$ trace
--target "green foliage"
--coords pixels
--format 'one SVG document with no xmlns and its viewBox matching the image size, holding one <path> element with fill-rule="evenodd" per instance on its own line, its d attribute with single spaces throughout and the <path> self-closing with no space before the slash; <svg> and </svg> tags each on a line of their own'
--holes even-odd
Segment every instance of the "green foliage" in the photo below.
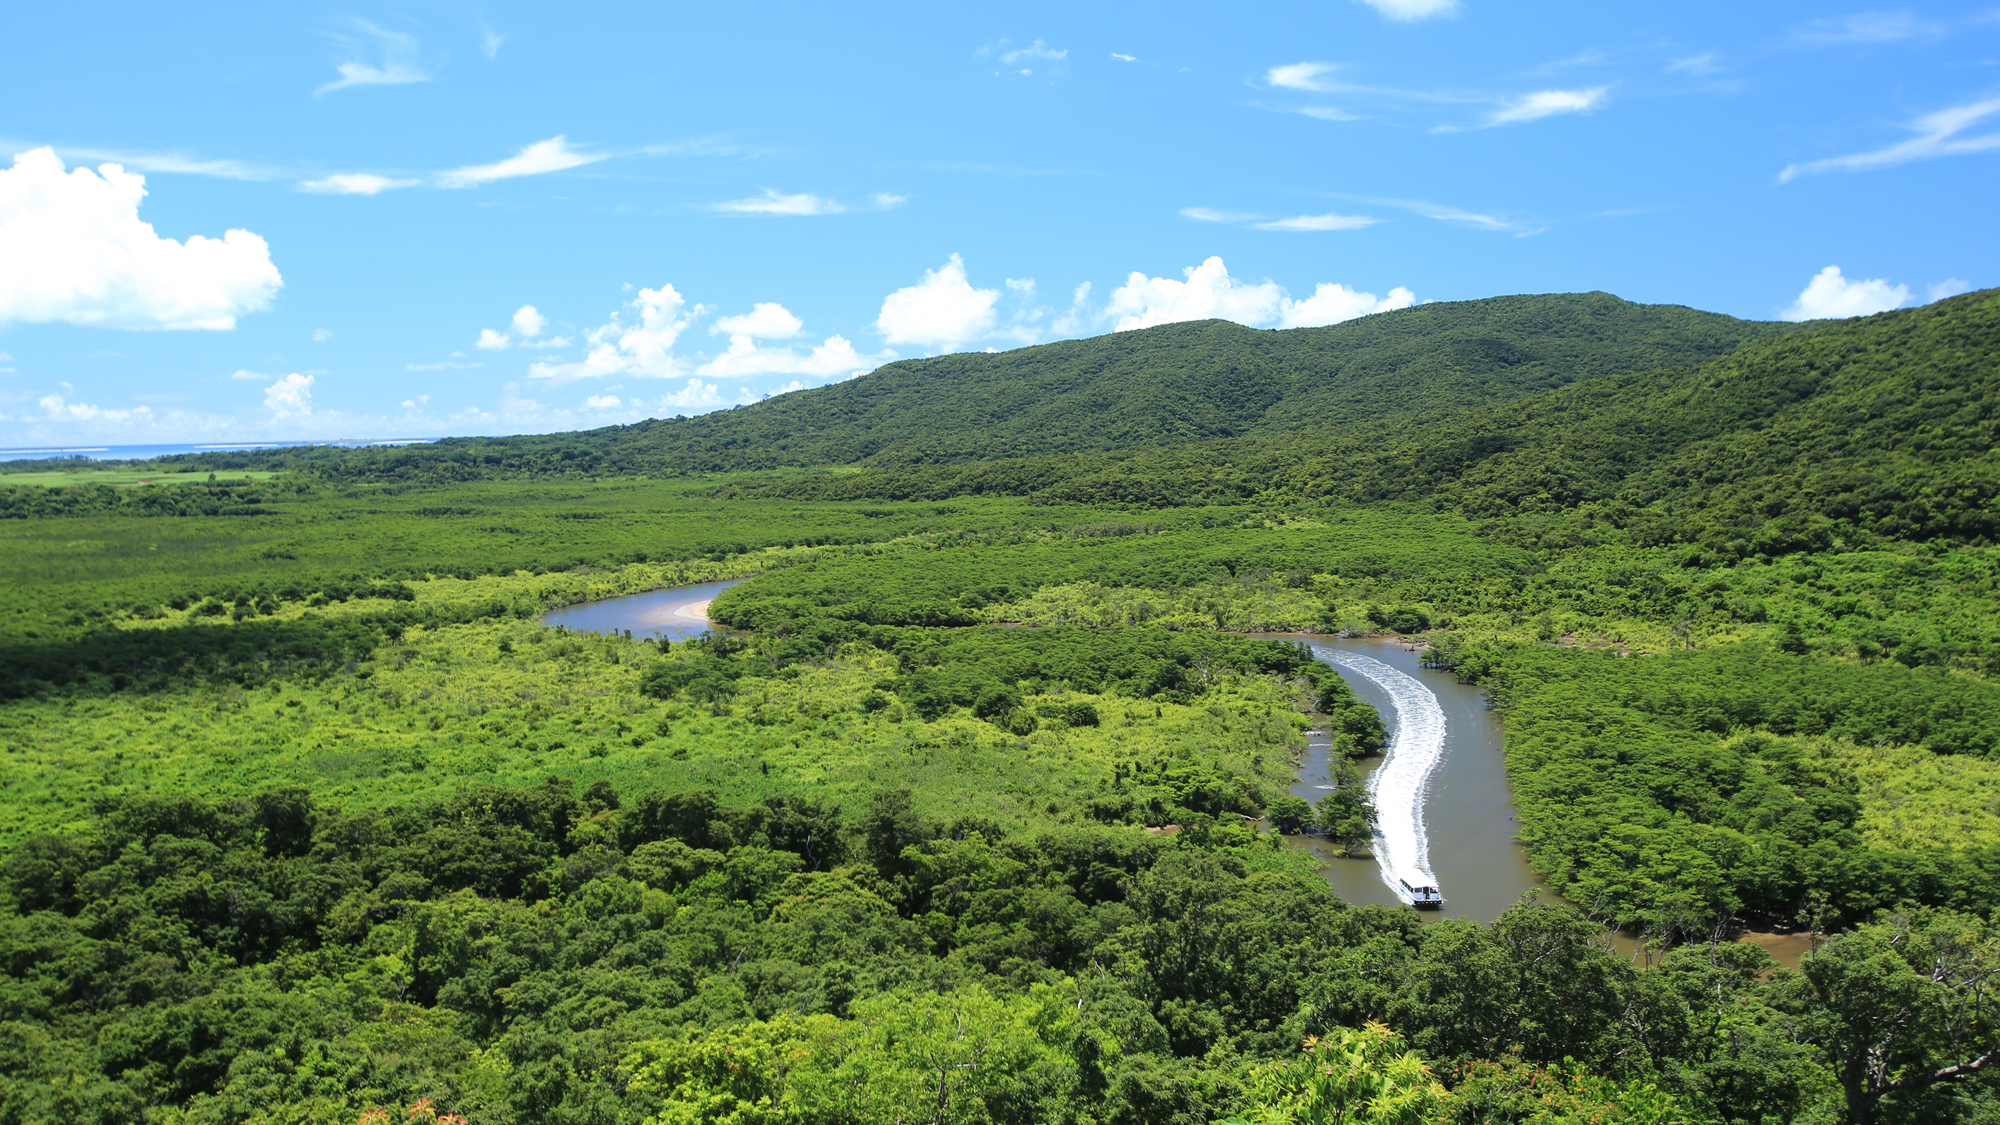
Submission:
<svg viewBox="0 0 2000 1125">
<path fill-rule="evenodd" d="M 1224 1125 L 1409 1125 L 1432 1120 L 1439 1107 L 1449 1104 L 1450 1096 L 1417 1054 L 1404 1048 L 1401 1038 L 1378 1022 L 1356 1029 L 1337 1029 L 1325 1037 L 1308 1039 L 1299 1055 L 1288 1062 L 1255 1069 L 1248 1095 L 1260 1104 L 1249 1118 L 1230 1118 Z"/>
</svg>

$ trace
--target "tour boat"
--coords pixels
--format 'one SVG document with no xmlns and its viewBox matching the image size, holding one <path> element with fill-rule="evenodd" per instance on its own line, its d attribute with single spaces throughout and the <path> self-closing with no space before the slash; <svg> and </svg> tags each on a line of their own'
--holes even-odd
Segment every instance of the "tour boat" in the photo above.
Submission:
<svg viewBox="0 0 2000 1125">
<path fill-rule="evenodd" d="M 1412 885 L 1407 879 L 1399 879 L 1403 890 L 1413 906 L 1419 909 L 1440 909 L 1444 901 L 1437 887 L 1432 885 Z"/>
</svg>

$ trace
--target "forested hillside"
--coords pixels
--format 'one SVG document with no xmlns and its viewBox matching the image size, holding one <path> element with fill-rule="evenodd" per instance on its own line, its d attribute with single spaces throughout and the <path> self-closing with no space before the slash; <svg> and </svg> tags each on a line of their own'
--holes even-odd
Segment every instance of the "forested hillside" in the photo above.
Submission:
<svg viewBox="0 0 2000 1125">
<path fill-rule="evenodd" d="M 1506 297 L 1425 305 L 1321 328 L 1258 330 L 1219 320 L 1175 324 L 990 354 L 966 353 L 892 363 L 862 378 L 725 412 L 575 433 L 495 439 L 454 439 L 430 445 L 387 449 L 205 453 L 188 460 L 224 467 L 309 468 L 334 479 L 449 480 L 495 475 L 659 475 L 844 464 L 933 464 L 1032 454 L 1147 448 L 1247 435 L 1350 429 L 1408 413 L 1500 402 L 1577 382 L 1711 359 L 1743 343 L 1791 332 L 1792 326 L 1744 321 L 1676 306 L 1642 306 L 1602 293 Z"/>
</svg>

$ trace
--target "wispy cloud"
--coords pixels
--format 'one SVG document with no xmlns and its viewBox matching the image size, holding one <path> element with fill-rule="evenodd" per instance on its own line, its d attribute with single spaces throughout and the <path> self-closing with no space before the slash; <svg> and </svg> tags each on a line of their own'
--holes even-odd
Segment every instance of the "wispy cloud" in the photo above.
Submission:
<svg viewBox="0 0 2000 1125">
<path fill-rule="evenodd" d="M 1719 53 L 1713 51 L 1710 51 L 1670 61 L 1664 69 L 1666 73 L 1685 74 L 1694 77 L 1707 77 L 1718 73 L 1721 69 Z"/>
<path fill-rule="evenodd" d="M 247 181 L 265 181 L 282 178 L 286 174 L 272 167 L 239 160 L 203 158 L 168 152 L 138 152 L 127 150 L 84 147 L 56 146 L 58 153 L 73 162 L 113 162 L 133 172 L 183 174 Z M 16 152 L 26 146 L 15 146 Z"/>
<path fill-rule="evenodd" d="M 605 154 L 579 152 L 569 146 L 564 135 L 528 145 L 513 156 L 491 164 L 467 166 L 445 172 L 438 177 L 438 186 L 449 188 L 469 188 L 500 180 L 566 170 L 606 159 Z"/>
<path fill-rule="evenodd" d="M 1383 220 L 1370 216 L 1358 216 L 1330 213 L 1317 215 L 1303 215 L 1252 224 L 1256 229 L 1283 232 L 1310 232 L 1339 231 L 1360 229 L 1377 224 Z"/>
<path fill-rule="evenodd" d="M 1110 57 L 1116 60 L 1127 62 L 1134 62 L 1138 61 L 1136 56 L 1116 52 L 1112 52 Z"/>
<path fill-rule="evenodd" d="M 711 204 L 711 209 L 726 213 L 751 215 L 806 216 L 843 213 L 847 208 L 835 201 L 809 193 L 785 194 L 766 187 L 760 196 Z"/>
<path fill-rule="evenodd" d="M 302 181 L 299 185 L 299 190 L 312 193 L 356 195 L 375 195 L 385 191 L 415 186 L 422 181 L 414 179 L 399 179 L 364 173 L 337 173 L 313 180 Z"/>
<path fill-rule="evenodd" d="M 495 58 L 500 47 L 507 37 L 495 31 L 490 26 L 482 28 L 481 49 L 486 58 L 491 59 Z"/>
<path fill-rule="evenodd" d="M 1276 66 L 1269 69 L 1265 81 L 1273 87 L 1314 92 L 1331 92 L 1340 88 L 1326 78 L 1337 69 L 1334 64 L 1323 62 L 1303 62 Z"/>
<path fill-rule="evenodd" d="M 2000 112 L 2000 98 L 1946 108 L 1915 119 L 1906 127 L 1918 135 L 1907 140 L 1873 151 L 1790 165 L 1779 173 L 1779 183 L 1788 182 L 1800 176 L 1836 171 L 1863 171 L 1889 167 L 1913 161 L 1949 156 L 1970 154 L 2000 149 L 2000 131 L 1968 137 L 1959 135 Z"/>
<path fill-rule="evenodd" d="M 353 59 L 338 64 L 336 69 L 341 77 L 314 90 L 316 96 L 350 87 L 417 83 L 429 80 L 432 76 L 418 61 L 418 41 L 410 35 L 385 29 L 366 21 L 356 20 L 353 25 L 363 38 L 339 35 L 333 37 L 347 48 L 349 55 L 371 55 L 378 61 L 370 62 Z"/>
<path fill-rule="evenodd" d="M 1252 213 L 1235 212 L 1203 207 L 1188 207 L 1180 210 L 1179 214 L 1186 218 L 1203 222 L 1226 223 L 1248 222 L 1264 219 L 1265 216 Z"/>
<path fill-rule="evenodd" d="M 1401 21 L 1412 21 L 1456 15 L 1460 6 L 1457 0 L 1361 0 L 1389 19 Z"/>
<path fill-rule="evenodd" d="M 1053 62 L 1067 60 L 1068 49 L 1057 49 L 1049 47 L 1043 40 L 1037 39 L 1026 47 L 1015 48 L 1000 54 L 1000 61 L 1009 65 L 1017 65 L 1028 62 L 1045 61 Z"/>
<path fill-rule="evenodd" d="M 1336 121 L 1344 121 L 1361 120 L 1359 116 L 1332 106 L 1305 106 L 1298 109 L 1298 113 L 1321 120 Z"/>
<path fill-rule="evenodd" d="M 1810 21 L 1795 31 L 1794 39 L 1803 44 L 1817 46 L 1888 43 L 1916 39 L 1936 38 L 1944 34 L 1944 26 L 1920 17 L 1908 10 L 1870 11 Z"/>
<path fill-rule="evenodd" d="M 1511 234 L 1523 237 L 1542 233 L 1547 229 L 1491 215 L 1421 200 L 1362 197 L 1350 197 L 1356 202 L 1407 210 L 1426 218 L 1482 230 Z"/>
<path fill-rule="evenodd" d="M 1608 88 L 1599 87 L 1585 90 L 1543 90 L 1513 99 L 1501 108 L 1488 116 L 1486 124 L 1493 126 L 1523 123 L 1561 114 L 1591 111 L 1603 104 Z"/>
</svg>

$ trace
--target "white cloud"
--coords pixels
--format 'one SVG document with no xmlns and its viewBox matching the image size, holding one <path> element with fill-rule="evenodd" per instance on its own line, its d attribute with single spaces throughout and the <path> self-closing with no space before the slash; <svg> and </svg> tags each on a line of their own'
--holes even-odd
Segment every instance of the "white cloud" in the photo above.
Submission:
<svg viewBox="0 0 2000 1125">
<path fill-rule="evenodd" d="M 872 198 L 878 209 L 887 210 L 900 206 L 908 201 L 908 197 L 900 195 L 887 193 L 875 193 Z"/>
<path fill-rule="evenodd" d="M 514 312 L 511 322 L 514 333 L 525 338 L 538 336 L 547 322 L 533 305 L 524 305 Z"/>
<path fill-rule="evenodd" d="M 146 180 L 114 164 L 68 172 L 51 149 L 44 147 L 16 155 L 12 168 L 0 172 L 0 322 L 64 322 L 108 328 L 233 329 L 238 316 L 265 308 L 283 283 L 264 239 L 246 230 L 231 229 L 220 240 L 194 235 L 181 242 L 161 237 L 137 215 Z"/>
<path fill-rule="evenodd" d="M 1854 280 L 1846 279 L 1837 265 L 1829 265 L 1813 277 L 1794 303 L 1780 314 L 1783 319 L 1794 322 L 1821 319 L 1863 316 L 1898 308 L 1908 302 L 1910 293 L 1907 285 L 1891 285 L 1884 279 Z"/>
<path fill-rule="evenodd" d="M 1705 77 L 1716 73 L 1722 69 L 1716 52 L 1711 51 L 1671 61 L 1665 68 L 1666 73 L 1682 73 L 1697 77 Z"/>
<path fill-rule="evenodd" d="M 62 155 L 79 162 L 110 162 L 135 171 L 196 175 L 255 182 L 282 178 L 287 174 L 275 168 L 232 159 L 209 159 L 186 156 L 178 153 L 136 152 L 121 150 L 64 146 L 59 150 Z"/>
<path fill-rule="evenodd" d="M 936 271 L 926 270 L 923 279 L 915 286 L 902 288 L 884 298 L 876 324 L 887 342 L 945 349 L 993 334 L 997 322 L 995 308 L 1001 292 L 995 289 L 974 289 L 969 283 L 962 259 L 955 253 Z"/>
<path fill-rule="evenodd" d="M 1934 38 L 1944 33 L 1943 26 L 1919 17 L 1907 10 L 1892 11 L 1871 11 L 1811 21 L 1799 30 L 1795 37 L 1802 43 L 1821 46 L 1892 42 L 1920 38 Z"/>
<path fill-rule="evenodd" d="M 1324 326 L 1367 315 L 1410 307 L 1417 302 L 1414 293 L 1406 287 L 1396 287 L 1386 296 L 1379 299 L 1372 293 L 1356 291 L 1335 283 L 1320 283 L 1312 297 L 1286 304 L 1279 320 L 1279 328 Z"/>
<path fill-rule="evenodd" d="M 1179 210 L 1181 217 L 1203 222 L 1230 223 L 1256 221 L 1266 217 L 1258 214 L 1227 211 L 1204 207 L 1189 207 Z"/>
<path fill-rule="evenodd" d="M 399 179 L 364 173 L 335 173 L 319 179 L 300 182 L 300 190 L 313 193 L 357 195 L 375 195 L 385 191 L 415 186 L 422 181 L 414 179 Z"/>
<path fill-rule="evenodd" d="M 264 390 L 264 406 L 272 412 L 273 420 L 282 420 L 311 417 L 312 412 L 311 389 L 315 381 L 314 376 L 291 373 L 277 380 Z"/>
<path fill-rule="evenodd" d="M 761 348 L 752 335 L 731 335 L 728 350 L 697 369 L 696 374 L 716 378 L 737 378 L 771 374 L 805 375 L 823 378 L 856 374 L 869 370 L 894 357 L 894 351 L 872 356 L 860 355 L 848 340 L 839 335 L 831 336 L 804 356 L 791 348 Z"/>
<path fill-rule="evenodd" d="M 67 402 L 62 396 L 52 394 L 39 397 L 38 403 L 47 414 L 48 421 L 111 421 L 144 420 L 152 415 L 149 407 L 141 406 L 127 410 L 108 409 L 94 405 Z"/>
<path fill-rule="evenodd" d="M 1138 61 L 1136 56 L 1114 52 L 1111 52 L 1110 57 L 1116 60 L 1127 62 L 1134 62 Z"/>
<path fill-rule="evenodd" d="M 411 399 L 402 400 L 401 406 L 407 409 L 416 409 L 423 405 L 427 405 L 431 396 L 428 394 L 420 394 Z"/>
<path fill-rule="evenodd" d="M 1253 224 L 1258 229 L 1270 231 L 1303 232 L 1332 231 L 1361 229 L 1383 221 L 1369 216 L 1354 216 L 1329 213 L 1318 215 L 1304 215 Z"/>
<path fill-rule="evenodd" d="M 598 410 L 615 410 L 623 405 L 622 401 L 618 396 L 609 394 L 588 396 L 584 401 L 584 406 L 589 409 Z"/>
<path fill-rule="evenodd" d="M 786 195 L 765 187 L 762 196 L 723 202 L 711 205 L 713 210 L 729 213 L 792 216 L 804 216 L 843 213 L 847 208 L 834 201 L 808 193 Z"/>
<path fill-rule="evenodd" d="M 417 40 L 406 34 L 387 30 L 358 19 L 354 25 L 372 40 L 379 63 L 370 63 L 354 60 L 341 63 L 336 68 L 341 77 L 316 89 L 315 96 L 350 87 L 376 85 L 396 85 L 427 81 L 431 76 L 417 61 Z M 362 54 L 367 44 L 341 35 L 335 38 L 347 46 L 351 54 Z"/>
<path fill-rule="evenodd" d="M 1055 62 L 1065 60 L 1067 56 L 1067 49 L 1052 49 L 1042 40 L 1036 39 L 1031 45 L 1007 51 L 1000 55 L 1000 60 L 1007 65 L 1018 65 L 1024 62 L 1040 60 Z"/>
<path fill-rule="evenodd" d="M 1408 210 L 1424 217 L 1489 231 L 1514 234 L 1521 237 L 1542 233 L 1546 228 L 1532 227 L 1525 224 L 1446 205 L 1442 205 L 1420 200 L 1364 198 L 1356 201 Z"/>
<path fill-rule="evenodd" d="M 566 364 L 537 363 L 529 366 L 530 377 L 563 381 L 617 375 L 663 378 L 682 374 L 682 363 L 671 354 L 674 343 L 695 317 L 706 311 L 700 306 L 689 307 L 672 284 L 664 284 L 657 289 L 642 289 L 626 308 L 637 313 L 637 324 L 625 324 L 621 313 L 614 313 L 608 322 L 587 334 L 592 348 L 582 361 Z"/>
<path fill-rule="evenodd" d="M 1112 294 L 1103 315 L 1118 318 L 1114 330 L 1124 331 L 1183 321 L 1218 318 L 1253 326 L 1299 327 L 1329 324 L 1363 315 L 1405 307 L 1415 302 L 1414 294 L 1400 286 L 1383 299 L 1333 284 L 1321 283 L 1311 298 L 1295 302 L 1283 287 L 1270 280 L 1254 284 L 1231 277 L 1221 257 L 1210 257 L 1199 266 L 1184 269 L 1185 281 L 1148 276 L 1136 271 Z"/>
<path fill-rule="evenodd" d="M 561 171 L 589 164 L 606 158 L 601 154 L 580 152 L 570 148 L 563 134 L 530 144 L 513 156 L 491 164 L 467 166 L 445 172 L 438 177 L 438 185 L 447 188 L 468 188 L 504 179 Z"/>
<path fill-rule="evenodd" d="M 1460 10 L 1458 0 L 1362 0 L 1388 18 L 1403 21 L 1410 21 L 1454 15 Z"/>
<path fill-rule="evenodd" d="M 495 58 L 500 47 L 507 37 L 494 31 L 489 27 L 484 27 L 482 31 L 481 46 L 482 51 L 489 60 Z"/>
<path fill-rule="evenodd" d="M 1329 92 L 1336 88 L 1332 83 L 1325 81 L 1325 77 L 1337 69 L 1333 64 L 1322 62 L 1302 62 L 1272 67 L 1267 73 L 1266 79 L 1270 86 L 1316 92 Z"/>
<path fill-rule="evenodd" d="M 1513 100 L 1487 118 L 1487 125 L 1515 124 L 1567 113 L 1586 112 L 1594 109 L 1602 104 L 1607 88 L 1599 87 L 1586 90 L 1548 90 L 1532 93 Z"/>
<path fill-rule="evenodd" d="M 232 380 L 239 381 L 255 381 L 260 382 L 271 377 L 267 374 L 246 369 L 238 369 L 226 377 Z"/>
<path fill-rule="evenodd" d="M 316 343 L 322 343 L 331 341 L 335 335 L 332 330 L 325 328 L 316 328 L 311 335 L 312 341 Z"/>
<path fill-rule="evenodd" d="M 449 360 L 426 364 L 411 363 L 406 365 L 405 371 L 426 371 L 476 369 L 482 366 L 479 362 L 461 362 Z"/>
<path fill-rule="evenodd" d="M 1952 278 L 1927 286 L 1928 302 L 1934 302 L 1971 291 L 1972 287 L 1966 280 L 1955 278 Z"/>
<path fill-rule="evenodd" d="M 1297 113 L 1318 119 L 1330 121 L 1349 121 L 1362 119 L 1357 115 L 1352 114 L 1332 106 L 1307 106 L 1298 108 Z"/>
<path fill-rule="evenodd" d="M 2000 112 L 2000 98 L 1946 108 L 1918 118 L 1907 126 L 1918 136 L 1879 150 L 1787 166 L 1779 175 L 1779 182 L 1787 182 L 1800 176 L 1831 171 L 1863 171 L 1893 166 L 1912 161 L 1946 156 L 1970 154 L 2000 149 L 2000 131 L 1960 139 L 1959 134 L 1976 124 Z"/>
<path fill-rule="evenodd" d="M 479 349 L 492 350 L 501 350 L 510 346 L 511 340 L 507 334 L 488 328 L 482 328 L 474 346 Z"/>
<path fill-rule="evenodd" d="M 745 337 L 767 339 L 781 339 L 796 336 L 803 328 L 803 321 L 777 302 L 762 302 L 754 305 L 753 311 L 747 314 L 719 318 L 711 328 L 711 332 Z"/>
</svg>

